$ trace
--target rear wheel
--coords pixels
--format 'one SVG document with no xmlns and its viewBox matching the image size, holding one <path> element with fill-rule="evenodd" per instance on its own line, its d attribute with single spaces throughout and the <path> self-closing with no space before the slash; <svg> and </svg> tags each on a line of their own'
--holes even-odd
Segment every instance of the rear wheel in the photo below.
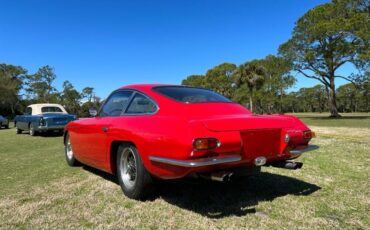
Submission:
<svg viewBox="0 0 370 230">
<path fill-rule="evenodd" d="M 72 145 L 70 139 L 69 134 L 66 135 L 65 144 L 65 152 L 66 160 L 69 166 L 78 166 L 79 164 L 79 163 L 74 156 L 74 151 L 73 153 Z"/>
<path fill-rule="evenodd" d="M 22 130 L 18 128 L 16 124 L 15 123 L 16 134 L 21 134 L 22 132 Z"/>
<path fill-rule="evenodd" d="M 5 125 L 5 128 L 8 129 L 9 129 L 9 124 Z"/>
<path fill-rule="evenodd" d="M 34 125 L 32 122 L 29 126 L 29 133 L 31 136 L 35 136 L 36 134 L 35 127 L 34 129 Z"/>
<path fill-rule="evenodd" d="M 144 166 L 141 159 L 139 154 L 135 146 L 131 145 L 126 145 L 122 144 L 118 149 L 117 154 L 116 164 L 117 168 L 117 175 L 119 182 L 124 194 L 128 197 L 132 199 L 136 199 L 140 200 L 145 199 L 149 195 L 152 190 L 153 186 L 153 181 L 151 176 Z"/>
</svg>

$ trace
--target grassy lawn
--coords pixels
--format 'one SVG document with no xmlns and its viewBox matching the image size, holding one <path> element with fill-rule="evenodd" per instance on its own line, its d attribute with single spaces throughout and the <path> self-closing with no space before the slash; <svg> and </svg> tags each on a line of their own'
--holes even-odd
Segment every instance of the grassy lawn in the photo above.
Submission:
<svg viewBox="0 0 370 230">
<path fill-rule="evenodd" d="M 290 114 L 298 117 L 308 124 L 314 126 L 318 126 L 341 127 L 349 127 L 370 128 L 370 113 L 345 113 L 341 114 L 342 116 L 343 117 L 337 119 L 329 118 L 329 113 L 292 113 Z"/>
<path fill-rule="evenodd" d="M 370 229 L 370 133 L 369 118 L 356 120 L 359 124 L 351 120 L 350 124 L 336 120 L 328 122 L 324 119 L 323 123 L 308 122 L 319 136 L 312 142 L 321 146 L 319 150 L 307 154 L 299 159 L 305 164 L 301 170 L 291 171 L 274 168 L 263 168 L 262 173 L 233 184 L 225 184 L 195 181 L 181 181 L 160 183 L 156 197 L 149 201 L 141 202 L 128 199 L 123 195 L 113 176 L 85 167 L 70 168 L 65 162 L 63 151 L 62 138 L 57 136 L 49 137 L 38 136 L 32 137 L 26 134 L 16 135 L 14 129 L 0 130 L 0 229 L 30 229 L 41 228 L 64 229 L 68 228 L 149 229 L 301 229 Z"/>
</svg>

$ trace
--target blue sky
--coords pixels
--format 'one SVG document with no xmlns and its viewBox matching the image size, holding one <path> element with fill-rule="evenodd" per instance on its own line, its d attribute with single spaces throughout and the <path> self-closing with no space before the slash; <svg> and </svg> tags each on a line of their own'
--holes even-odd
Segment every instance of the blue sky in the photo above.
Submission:
<svg viewBox="0 0 370 230">
<path fill-rule="evenodd" d="M 33 73 L 41 66 L 48 64 L 55 68 L 57 76 L 56 87 L 60 90 L 63 80 L 69 80 L 79 90 L 86 86 L 94 87 L 98 96 L 105 97 L 113 90 L 123 85 L 138 83 L 161 83 L 180 84 L 182 79 L 191 74 L 204 74 L 207 69 L 224 62 L 239 64 L 252 59 L 262 58 L 269 54 L 276 54 L 279 45 L 289 39 L 295 21 L 307 11 L 317 5 L 327 2 L 323 0 L 277 0 L 251 1 L 243 0 L 237 1 L 203 0 L 117 1 L 107 0 L 103 1 L 81 0 L 32 0 L 6 0 L 1 2 L 0 27 L 0 63 L 21 65 Z M 313 86 L 318 82 L 298 76 L 298 82 L 293 90 L 305 86 Z"/>
</svg>

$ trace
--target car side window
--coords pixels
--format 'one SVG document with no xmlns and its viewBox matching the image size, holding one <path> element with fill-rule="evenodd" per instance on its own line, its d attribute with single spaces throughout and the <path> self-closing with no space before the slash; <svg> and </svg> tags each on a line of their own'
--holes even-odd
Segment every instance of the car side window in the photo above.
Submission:
<svg viewBox="0 0 370 230">
<path fill-rule="evenodd" d="M 32 108 L 31 107 L 27 107 L 25 110 L 24 115 L 32 115 Z"/>
<path fill-rule="evenodd" d="M 150 99 L 147 97 L 139 93 L 136 93 L 134 97 L 127 110 L 126 109 L 126 114 L 147 114 L 156 112 L 157 108 L 156 104 Z"/>
<path fill-rule="evenodd" d="M 108 116 L 120 116 L 128 104 L 132 94 L 132 91 L 126 91 L 118 91 L 112 94 L 107 100 L 103 106 L 99 114 L 99 116 L 103 117 Z"/>
</svg>

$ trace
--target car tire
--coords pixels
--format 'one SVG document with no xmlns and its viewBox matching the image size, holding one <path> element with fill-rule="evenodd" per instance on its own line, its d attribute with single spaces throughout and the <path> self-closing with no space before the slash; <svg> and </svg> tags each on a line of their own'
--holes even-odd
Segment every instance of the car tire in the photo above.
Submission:
<svg viewBox="0 0 370 230">
<path fill-rule="evenodd" d="M 7 129 L 9 129 L 9 125 L 10 124 L 3 126 Z"/>
<path fill-rule="evenodd" d="M 124 194 L 131 199 L 142 200 L 146 199 L 153 191 L 153 181 L 152 177 L 149 173 L 144 166 L 139 153 L 135 146 L 122 144 L 118 148 L 116 161 L 117 175 L 119 183 Z"/>
<path fill-rule="evenodd" d="M 72 149 L 72 144 L 71 144 L 69 135 L 67 132 L 65 140 L 65 154 L 66 160 L 68 164 L 68 165 L 73 167 L 75 166 L 79 166 L 80 164 L 76 158 L 75 159 L 74 153 Z"/>
<path fill-rule="evenodd" d="M 17 126 L 15 126 L 16 132 L 16 134 L 21 134 L 22 132 L 21 128 L 20 130 Z"/>
<path fill-rule="evenodd" d="M 31 136 L 35 136 L 36 135 L 36 131 L 35 131 L 33 123 L 32 122 L 29 126 L 29 133 Z"/>
</svg>

